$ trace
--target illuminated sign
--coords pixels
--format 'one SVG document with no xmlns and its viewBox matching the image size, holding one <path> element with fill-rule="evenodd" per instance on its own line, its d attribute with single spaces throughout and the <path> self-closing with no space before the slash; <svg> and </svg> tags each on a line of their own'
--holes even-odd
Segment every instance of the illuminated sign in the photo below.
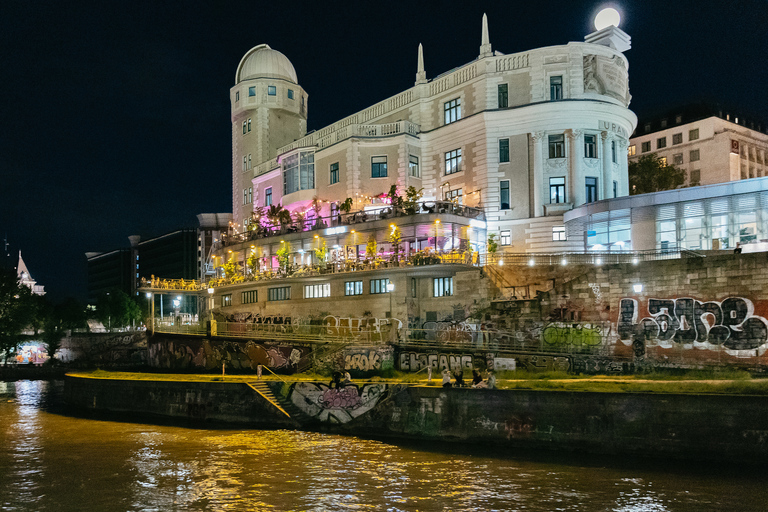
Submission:
<svg viewBox="0 0 768 512">
<path fill-rule="evenodd" d="M 335 227 L 327 228 L 325 232 L 326 235 L 334 235 L 344 233 L 348 230 L 346 226 L 337 226 L 339 227 Z"/>
</svg>

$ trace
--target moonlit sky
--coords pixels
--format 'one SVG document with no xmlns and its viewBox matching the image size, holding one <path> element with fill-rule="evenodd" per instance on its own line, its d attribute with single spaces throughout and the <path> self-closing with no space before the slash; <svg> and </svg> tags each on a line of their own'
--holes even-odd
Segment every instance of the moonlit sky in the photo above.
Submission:
<svg viewBox="0 0 768 512">
<path fill-rule="evenodd" d="M 20 248 L 31 273 L 55 301 L 69 295 L 85 298 L 87 251 L 106 251 L 128 246 L 128 235 L 138 234 L 146 238 L 196 224 L 196 213 L 231 211 L 231 149 L 228 95 L 240 57 L 256 44 L 265 43 L 285 54 L 294 64 L 300 83 L 309 94 L 309 130 L 318 129 L 414 85 L 418 44 L 422 42 L 428 79 L 475 59 L 479 51 L 482 13 L 487 12 L 492 48 L 505 54 L 581 40 L 593 30 L 594 15 L 604 6 L 613 6 L 622 14 L 621 28 L 631 35 L 633 48 L 628 52 L 632 109 L 639 114 L 670 106 L 706 99 L 736 106 L 766 122 L 768 118 L 768 65 L 768 1 L 762 0 L 721 2 L 682 0 L 637 0 L 621 2 L 433 2 L 274 2 L 199 2 L 5 0 L 0 7 L 0 46 L 2 50 L 0 165 L 0 239 L 7 235 L 13 265 Z"/>
</svg>

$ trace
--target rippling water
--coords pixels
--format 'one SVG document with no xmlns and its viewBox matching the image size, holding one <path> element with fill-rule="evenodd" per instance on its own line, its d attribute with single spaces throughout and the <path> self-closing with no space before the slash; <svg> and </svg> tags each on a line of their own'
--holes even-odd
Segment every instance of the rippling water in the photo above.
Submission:
<svg viewBox="0 0 768 512">
<path fill-rule="evenodd" d="M 453 446 L 396 445 L 366 439 L 281 430 L 212 430 L 96 420 L 68 415 L 60 403 L 61 385 L 38 381 L 0 382 L 0 510 L 69 511 L 181 511 L 186 510 L 279 511 L 298 510 L 321 511 L 607 511 L 630 512 L 692 511 L 768 511 L 768 493 L 762 471 L 728 471 L 702 464 L 689 468 L 658 463 L 597 460 L 579 454 L 564 457 L 496 456 L 486 450 Z"/>
</svg>

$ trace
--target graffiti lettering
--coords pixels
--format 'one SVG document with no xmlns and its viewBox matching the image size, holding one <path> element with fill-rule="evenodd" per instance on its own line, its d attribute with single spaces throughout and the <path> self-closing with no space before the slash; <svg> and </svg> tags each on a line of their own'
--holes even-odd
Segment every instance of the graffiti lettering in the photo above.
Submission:
<svg viewBox="0 0 768 512">
<path fill-rule="evenodd" d="M 387 386 L 382 384 L 368 384 L 359 388 L 353 384 L 339 389 L 331 389 L 323 384 L 307 382 L 297 382 L 291 389 L 289 396 L 292 403 L 307 415 L 323 422 L 338 423 L 345 423 L 371 410 L 379 401 L 386 391 Z"/>
<path fill-rule="evenodd" d="M 452 371 L 459 369 L 473 369 L 473 356 L 468 354 L 447 354 L 404 352 L 400 352 L 398 359 L 398 366 L 400 371 L 407 371 L 416 372 L 424 368 L 429 367 L 436 371 L 441 371 L 445 369 Z"/>
<path fill-rule="evenodd" d="M 542 330 L 542 339 L 547 345 L 562 346 L 567 345 L 591 347 L 601 345 L 603 339 L 602 326 L 595 324 L 568 324 L 559 322 L 550 324 Z"/>
<path fill-rule="evenodd" d="M 695 342 L 721 345 L 730 350 L 752 350 L 768 343 L 768 321 L 763 317 L 754 315 L 754 305 L 749 299 L 738 297 L 729 297 L 719 303 L 713 301 L 703 302 L 690 298 L 666 299 L 649 299 L 647 308 L 650 317 L 643 318 L 638 322 L 638 305 L 635 299 L 625 298 L 620 301 L 618 331 L 620 339 L 627 341 L 639 338 L 647 340 L 654 339 L 664 342 L 690 344 Z"/>
</svg>

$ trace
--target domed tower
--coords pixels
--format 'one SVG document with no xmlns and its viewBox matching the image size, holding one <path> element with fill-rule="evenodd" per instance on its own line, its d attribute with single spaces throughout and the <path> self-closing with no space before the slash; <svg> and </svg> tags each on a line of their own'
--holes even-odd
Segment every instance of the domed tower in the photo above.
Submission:
<svg viewBox="0 0 768 512">
<path fill-rule="evenodd" d="M 307 104 L 308 96 L 298 83 L 296 73 L 292 64 L 284 55 L 263 43 L 248 51 L 241 60 L 237 68 L 234 86 L 230 89 L 232 132 L 233 212 L 234 222 L 242 225 L 243 220 L 250 217 L 254 200 L 251 180 L 258 165 L 275 157 L 279 148 L 306 135 Z"/>
</svg>

